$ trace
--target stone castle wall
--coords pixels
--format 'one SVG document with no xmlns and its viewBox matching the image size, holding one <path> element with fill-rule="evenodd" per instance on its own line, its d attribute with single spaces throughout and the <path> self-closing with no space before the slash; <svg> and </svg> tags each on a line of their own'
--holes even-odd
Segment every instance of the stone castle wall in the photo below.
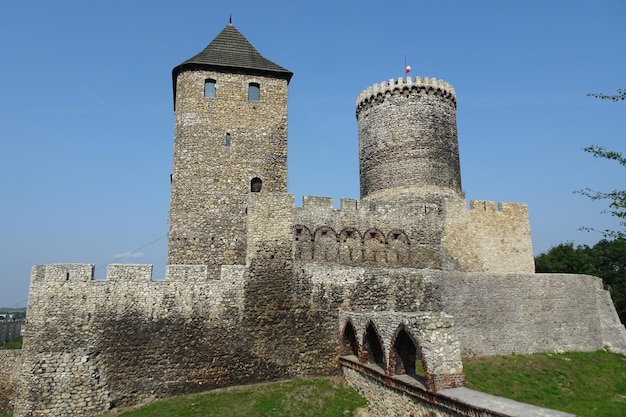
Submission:
<svg viewBox="0 0 626 417">
<path fill-rule="evenodd" d="M 275 71 L 230 24 L 227 32 L 197 61 L 188 61 L 174 70 L 175 123 L 167 269 L 164 281 L 153 281 L 150 265 L 109 265 L 106 280 L 94 280 L 94 265 L 77 264 L 44 265 L 33 267 L 15 416 L 86 416 L 160 397 L 277 378 L 338 373 L 341 312 L 376 314 L 380 312 L 444 312 L 454 315 L 462 353 L 482 355 L 551 350 L 595 350 L 607 345 L 626 353 L 626 333 L 598 278 L 535 274 L 527 207 L 515 203 L 471 202 L 469 209 L 462 193 L 456 122 L 456 95 L 448 82 L 418 77 L 380 83 L 365 90 L 357 99 L 361 200 L 343 199 L 339 210 L 334 210 L 330 198 L 306 196 L 302 207 L 294 207 L 293 196 L 287 193 L 287 85 L 292 73 Z M 248 98 L 249 85 L 259 88 L 259 100 Z M 207 80 L 215 85 L 215 96 L 203 94 Z"/>
<path fill-rule="evenodd" d="M 490 274 L 408 269 L 335 267 L 314 263 L 298 263 L 296 270 L 301 276 L 295 280 L 308 284 L 307 292 L 318 308 L 327 311 L 329 320 L 339 320 L 334 311 L 348 308 L 355 312 L 382 311 L 416 312 L 421 311 L 444 311 L 455 317 L 456 331 L 463 355 L 491 355 L 548 351 L 594 351 L 611 345 L 616 351 L 626 352 L 626 331 L 616 315 L 614 308 L 606 303 L 607 291 L 603 290 L 600 277 L 560 274 Z"/>
<path fill-rule="evenodd" d="M 33 269 L 22 370 L 15 417 L 48 415 L 93 415 L 115 406 L 130 405 L 153 398 L 198 391 L 224 386 L 303 375 L 327 375 L 337 372 L 340 312 L 397 312 L 444 311 L 453 315 L 462 353 L 480 355 L 575 350 L 589 351 L 603 348 L 609 340 L 615 350 L 626 352 L 626 337 L 612 306 L 608 305 L 599 278 L 549 274 L 493 275 L 399 268 L 365 268 L 309 262 L 292 262 L 286 243 L 291 238 L 288 220 L 263 238 L 261 233 L 249 255 L 250 266 L 224 266 L 219 277 L 208 274 L 205 266 L 169 266 L 165 281 L 151 281 L 149 265 L 109 265 L 107 280 L 93 280 L 93 265 L 45 265 Z M 252 207 L 252 218 L 265 214 Z M 282 235 L 282 241 L 270 236 Z"/>
<path fill-rule="evenodd" d="M 471 201 L 469 211 L 463 198 L 429 193 L 413 199 L 341 199 L 340 209 L 333 209 L 332 198 L 304 196 L 302 207 L 295 207 L 294 233 L 295 259 L 301 261 L 325 262 L 364 267 L 403 267 L 497 273 L 534 273 L 534 261 L 527 206 L 523 204 L 511 203 L 499 203 L 497 212 L 493 201 Z"/>
<path fill-rule="evenodd" d="M 448 199 L 445 233 L 442 239 L 442 245 L 451 264 L 450 268 L 465 271 L 495 273 L 520 273 L 533 274 L 535 269 L 530 226 L 527 205 L 518 203 L 497 203 L 497 209 L 495 203 L 491 201 L 470 201 L 470 207 L 467 211 L 465 201 L 458 199 Z"/>
</svg>

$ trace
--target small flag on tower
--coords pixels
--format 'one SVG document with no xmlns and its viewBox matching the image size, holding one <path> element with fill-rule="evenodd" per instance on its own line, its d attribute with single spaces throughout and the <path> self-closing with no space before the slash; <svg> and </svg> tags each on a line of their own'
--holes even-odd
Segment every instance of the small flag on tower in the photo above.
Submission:
<svg viewBox="0 0 626 417">
<path fill-rule="evenodd" d="M 405 68 L 405 74 L 408 74 L 411 70 L 411 68 L 408 64 Z"/>
</svg>

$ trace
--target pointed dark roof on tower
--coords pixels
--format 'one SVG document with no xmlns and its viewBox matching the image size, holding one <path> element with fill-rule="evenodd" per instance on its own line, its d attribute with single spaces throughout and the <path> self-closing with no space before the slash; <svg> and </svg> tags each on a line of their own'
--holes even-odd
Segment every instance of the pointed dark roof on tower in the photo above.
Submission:
<svg viewBox="0 0 626 417">
<path fill-rule="evenodd" d="M 205 49 L 201 52 L 177 66 L 173 69 L 172 74 L 175 96 L 176 86 L 176 76 L 186 70 L 203 69 L 225 71 L 232 71 L 264 75 L 285 79 L 289 82 L 293 73 L 262 56 L 254 47 L 230 22 Z"/>
</svg>

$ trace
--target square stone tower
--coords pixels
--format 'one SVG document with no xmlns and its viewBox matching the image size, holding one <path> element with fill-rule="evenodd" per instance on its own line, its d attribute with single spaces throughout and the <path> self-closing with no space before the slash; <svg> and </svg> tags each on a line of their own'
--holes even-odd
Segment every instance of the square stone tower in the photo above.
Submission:
<svg viewBox="0 0 626 417">
<path fill-rule="evenodd" d="M 169 228 L 168 264 L 204 264 L 219 270 L 220 265 L 245 264 L 246 248 L 246 201 L 248 193 L 262 191 L 287 192 L 287 89 L 292 73 L 262 56 L 230 22 L 203 51 L 174 68 L 172 73 L 174 94 L 175 120 L 174 149 Z"/>
</svg>

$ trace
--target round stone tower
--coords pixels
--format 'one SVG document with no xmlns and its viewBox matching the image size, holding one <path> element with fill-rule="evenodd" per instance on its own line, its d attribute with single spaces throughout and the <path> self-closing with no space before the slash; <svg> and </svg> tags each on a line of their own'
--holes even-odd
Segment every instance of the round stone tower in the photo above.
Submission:
<svg viewBox="0 0 626 417">
<path fill-rule="evenodd" d="M 455 92 L 451 85 L 441 80 L 415 77 L 380 83 L 368 88 L 359 95 L 356 105 L 358 128 L 360 171 L 360 198 L 379 198 L 429 194 L 462 195 L 456 121 L 456 101 Z"/>
<path fill-rule="evenodd" d="M 262 56 L 232 24 L 228 24 L 202 52 L 177 66 L 172 70 L 175 116 L 174 148 L 169 229 L 168 264 L 202 264 L 212 266 L 216 272 L 221 265 L 245 264 L 246 248 L 246 208 L 247 194 L 251 192 L 287 192 L 287 89 L 292 73 Z"/>
</svg>

